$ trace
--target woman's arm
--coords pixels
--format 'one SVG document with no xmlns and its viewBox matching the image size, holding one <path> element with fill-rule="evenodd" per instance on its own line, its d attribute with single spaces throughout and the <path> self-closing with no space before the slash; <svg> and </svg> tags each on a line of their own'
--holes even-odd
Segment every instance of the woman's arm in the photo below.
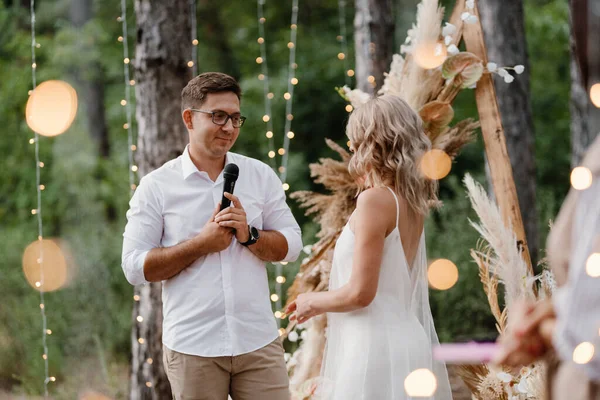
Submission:
<svg viewBox="0 0 600 400">
<path fill-rule="evenodd" d="M 389 191 L 384 188 L 373 188 L 362 193 L 358 198 L 356 210 L 353 217 L 355 245 L 351 277 L 348 283 L 337 290 L 315 293 L 314 292 L 302 294 L 287 308 L 286 313 L 296 311 L 296 315 L 291 317 L 290 320 L 298 319 L 298 323 L 302 323 L 314 316 L 327 312 L 349 312 L 368 306 L 373 300 L 377 291 L 382 256 L 385 239 L 390 223 L 389 215 L 395 215 L 395 202 L 390 202 L 390 197 L 382 193 Z"/>
</svg>

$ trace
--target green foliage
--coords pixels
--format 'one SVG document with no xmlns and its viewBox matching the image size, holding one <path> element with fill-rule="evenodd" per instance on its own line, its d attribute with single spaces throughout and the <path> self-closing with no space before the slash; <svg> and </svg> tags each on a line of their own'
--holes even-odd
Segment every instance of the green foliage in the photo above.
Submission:
<svg viewBox="0 0 600 400">
<path fill-rule="evenodd" d="M 109 158 L 99 158 L 88 132 L 84 99 L 80 98 L 78 117 L 69 131 L 56 139 L 40 138 L 40 158 L 45 164 L 42 172 L 44 237 L 60 237 L 70 247 L 75 274 L 68 288 L 46 294 L 45 303 L 52 335 L 48 337 L 50 371 L 58 380 L 50 387 L 56 398 L 73 399 L 90 378 L 81 371 L 92 369 L 98 385 L 114 398 L 126 398 L 130 338 L 132 289 L 124 279 L 120 266 L 121 237 L 129 195 L 125 109 L 118 102 L 124 98 L 122 44 L 115 39 L 123 33 L 116 17 L 121 13 L 118 0 L 96 1 L 94 18 L 76 30 L 68 21 L 69 0 L 40 2 L 36 30 L 41 48 L 36 50 L 38 83 L 48 79 L 63 79 L 75 84 L 74 73 L 81 79 L 102 78 L 105 91 L 105 108 L 111 147 Z M 22 250 L 37 237 L 37 223 L 30 210 L 36 207 L 34 147 L 27 142 L 33 135 L 24 122 L 24 110 L 31 84 L 31 45 L 28 10 L 15 1 L 13 6 L 0 5 L 0 125 L 3 129 L 0 145 L 0 242 L 2 246 L 0 289 L 3 301 L 0 310 L 0 389 L 40 394 L 43 380 L 39 294 L 26 284 L 21 267 Z M 346 104 L 334 88 L 345 85 L 344 63 L 336 58 L 340 50 L 337 1 L 301 1 L 298 26 L 297 63 L 292 130 L 297 136 L 291 141 L 288 180 L 291 190 L 323 190 L 309 178 L 308 164 L 322 157 L 337 157 L 323 142 L 326 137 L 345 145 Z M 538 203 L 541 229 L 555 215 L 568 187 L 569 155 L 569 124 L 568 7 L 563 0 L 525 0 L 526 20 L 531 69 L 531 84 L 536 140 Z M 431 293 L 431 304 L 441 340 L 493 339 L 497 332 L 468 250 L 476 245 L 477 237 L 466 218 L 475 218 L 460 180 L 467 171 L 483 183 L 483 146 L 480 141 L 467 147 L 454 163 L 451 175 L 441 183 L 440 194 L 445 206 L 426 221 L 429 258 L 450 258 L 460 269 L 458 285 L 448 291 Z M 254 61 L 259 54 L 256 2 L 236 0 L 224 5 L 208 1 L 198 2 L 199 71 L 219 70 L 239 77 L 244 93 L 242 108 L 248 120 L 234 150 L 268 162 L 268 143 L 265 137 L 263 83 L 255 77 L 262 71 Z M 274 94 L 272 116 L 276 149 L 283 144 L 288 70 L 290 8 L 288 2 L 268 2 L 265 6 L 270 89 Z M 415 1 L 399 3 L 395 9 L 397 49 L 416 13 Z M 463 91 L 455 102 L 456 119 L 477 116 L 472 91 Z M 302 226 L 305 244 L 314 244 L 317 227 L 294 202 L 291 207 Z M 133 2 L 128 2 L 129 54 L 133 59 L 136 33 Z M 283 267 L 283 293 L 291 285 L 304 255 L 298 261 Z M 352 50 L 352 6 L 347 6 L 348 41 Z M 274 290 L 275 266 L 267 266 Z"/>
</svg>

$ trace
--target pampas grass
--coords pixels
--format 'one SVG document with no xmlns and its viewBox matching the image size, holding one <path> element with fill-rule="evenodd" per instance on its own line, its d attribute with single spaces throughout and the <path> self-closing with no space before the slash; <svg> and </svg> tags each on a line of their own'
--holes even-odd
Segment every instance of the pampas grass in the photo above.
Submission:
<svg viewBox="0 0 600 400">
<path fill-rule="evenodd" d="M 484 253 L 480 251 L 474 251 L 487 262 L 490 272 L 495 275 L 504 286 L 506 303 L 509 307 L 516 301 L 520 299 L 535 300 L 534 292 L 526 284 L 532 275 L 523 259 L 514 233 L 511 226 L 506 226 L 500 214 L 500 210 L 494 202 L 490 199 L 482 186 L 474 181 L 468 173 L 464 179 L 464 183 L 467 188 L 470 201 L 481 222 L 477 223 L 470 221 L 470 223 L 477 231 L 486 243 L 484 249 L 489 249 L 490 253 Z"/>
<path fill-rule="evenodd" d="M 555 286 L 554 278 L 551 272 L 546 269 L 539 275 L 534 277 L 523 260 L 515 236 L 510 227 L 505 225 L 497 205 L 489 198 L 481 185 L 475 182 L 471 176 L 467 174 L 464 179 L 470 201 L 479 218 L 479 223 L 469 222 L 482 236 L 475 249 L 470 252 L 479 269 L 479 275 L 500 335 L 504 334 L 507 324 L 507 319 L 511 306 L 520 299 L 534 300 L 551 296 Z M 510 383 L 501 383 L 498 373 L 485 365 L 467 365 L 460 368 L 459 373 L 473 394 L 473 398 L 477 400 L 517 398 L 543 400 L 545 390 L 545 366 L 543 362 L 535 362 L 531 368 L 523 368 L 517 374 L 513 375 L 505 371 L 500 372 L 509 376 Z M 498 283 L 504 284 L 506 307 L 502 309 L 498 297 Z M 527 388 L 527 393 L 520 393 L 515 389 L 519 383 L 524 384 L 518 386 Z M 535 289 L 538 280 L 542 289 L 538 295 Z M 546 261 L 542 260 L 538 265 L 544 266 Z"/>
</svg>

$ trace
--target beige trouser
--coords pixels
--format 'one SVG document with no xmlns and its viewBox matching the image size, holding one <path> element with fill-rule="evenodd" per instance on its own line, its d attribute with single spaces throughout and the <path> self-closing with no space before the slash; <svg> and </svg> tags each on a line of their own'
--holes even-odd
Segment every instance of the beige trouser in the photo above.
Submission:
<svg viewBox="0 0 600 400">
<path fill-rule="evenodd" d="M 284 359 L 284 350 L 279 337 L 276 340 L 264 347 L 253 352 L 236 356 L 210 357 L 203 357 L 184 354 L 173 351 L 163 345 L 163 361 L 173 394 L 173 400 L 227 400 L 229 393 L 233 400 L 290 400 L 288 375 Z"/>
</svg>

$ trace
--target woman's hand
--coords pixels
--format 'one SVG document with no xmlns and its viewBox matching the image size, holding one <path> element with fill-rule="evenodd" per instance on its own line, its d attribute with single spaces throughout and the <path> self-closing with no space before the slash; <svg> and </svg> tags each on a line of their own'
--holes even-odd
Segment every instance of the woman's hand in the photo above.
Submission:
<svg viewBox="0 0 600 400">
<path fill-rule="evenodd" d="M 529 364 L 543 356 L 551 346 L 551 333 L 546 329 L 542 329 L 550 322 L 554 320 L 555 316 L 553 307 L 551 301 L 541 301 L 537 303 L 525 302 L 515 305 L 511 311 L 510 320 L 506 331 L 499 341 L 500 349 L 498 355 L 494 358 L 493 362 L 497 364 L 507 365 L 513 367 Z"/>
<path fill-rule="evenodd" d="M 296 320 L 299 325 L 307 321 L 311 318 L 323 313 L 321 310 L 320 312 L 316 306 L 319 293 L 310 292 L 301 294 L 287 307 L 285 311 L 288 315 L 295 311 L 295 314 L 289 316 L 289 320 L 292 321 Z"/>
</svg>

